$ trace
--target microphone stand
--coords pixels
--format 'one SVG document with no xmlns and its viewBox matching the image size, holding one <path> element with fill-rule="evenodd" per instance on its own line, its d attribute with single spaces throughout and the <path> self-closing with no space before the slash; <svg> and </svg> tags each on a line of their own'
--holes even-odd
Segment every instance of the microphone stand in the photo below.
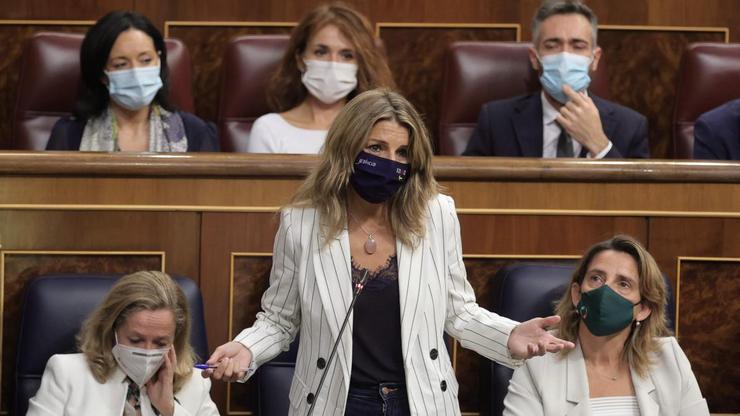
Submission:
<svg viewBox="0 0 740 416">
<path fill-rule="evenodd" d="M 366 269 L 360 281 L 354 284 L 355 287 L 352 299 L 336 340 L 329 355 L 326 366 L 322 375 L 315 393 L 314 394 L 314 398 L 308 411 L 307 416 L 311 416 L 323 385 L 326 377 L 329 372 L 333 360 L 336 355 L 342 335 L 345 330 L 356 301 L 363 289 L 367 279 L 368 272 Z"/>
</svg>

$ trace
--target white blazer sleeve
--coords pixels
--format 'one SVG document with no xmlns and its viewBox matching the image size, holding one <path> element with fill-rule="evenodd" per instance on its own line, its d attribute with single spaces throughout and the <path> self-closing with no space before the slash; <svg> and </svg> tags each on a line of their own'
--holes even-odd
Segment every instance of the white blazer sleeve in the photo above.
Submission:
<svg viewBox="0 0 740 416">
<path fill-rule="evenodd" d="M 29 400 L 29 406 L 26 415 L 31 416 L 60 415 L 64 413 L 64 404 L 68 395 L 69 387 L 68 380 L 57 356 L 53 355 L 48 361 L 41 380 L 41 385 L 35 396 Z"/>
<path fill-rule="evenodd" d="M 188 397 L 183 399 L 188 401 L 188 405 L 193 407 L 195 409 L 197 408 L 196 412 L 192 413 L 176 399 L 175 404 L 174 416 L 219 416 L 219 412 L 217 407 L 210 397 L 210 388 L 211 384 L 209 379 L 203 379 L 199 376 L 193 376 L 190 383 L 194 383 L 198 386 L 197 391 L 192 391 L 195 389 L 189 388 L 187 392 Z"/>
<path fill-rule="evenodd" d="M 445 232 L 443 237 L 447 242 L 448 281 L 447 312 L 445 330 L 459 341 L 463 347 L 473 350 L 486 357 L 508 367 L 515 367 L 521 365 L 521 360 L 516 360 L 512 358 L 507 346 L 509 335 L 515 326 L 517 322 L 488 311 L 477 304 L 472 286 L 468 282 L 465 268 L 462 257 L 462 247 L 459 223 L 452 198 L 448 197 L 438 199 L 440 204 L 448 204 L 442 208 Z"/>
<path fill-rule="evenodd" d="M 247 152 L 252 153 L 280 153 L 280 145 L 269 122 L 269 114 L 260 117 L 255 121 L 250 132 L 247 143 Z"/>
<path fill-rule="evenodd" d="M 283 351 L 288 349 L 290 344 L 295 337 L 299 328 L 301 316 L 300 303 L 298 287 L 298 272 L 295 255 L 296 251 L 291 222 L 292 209 L 287 209 L 281 215 L 280 227 L 275 238 L 269 287 L 262 296 L 262 312 L 258 313 L 256 320 L 253 326 L 242 331 L 235 339 L 250 349 L 253 355 L 253 364 L 258 366 L 270 360 Z"/>
<path fill-rule="evenodd" d="M 544 415 L 542 400 L 536 388 L 530 367 L 526 364 L 516 369 L 509 383 L 508 392 L 505 398 L 503 416 L 539 416 Z"/>
<path fill-rule="evenodd" d="M 680 411 L 679 416 L 709 416 L 709 412 L 707 402 L 702 396 L 701 392 L 694 374 L 691 368 L 690 362 L 674 337 L 670 337 L 670 342 L 682 380 L 680 396 Z"/>
</svg>

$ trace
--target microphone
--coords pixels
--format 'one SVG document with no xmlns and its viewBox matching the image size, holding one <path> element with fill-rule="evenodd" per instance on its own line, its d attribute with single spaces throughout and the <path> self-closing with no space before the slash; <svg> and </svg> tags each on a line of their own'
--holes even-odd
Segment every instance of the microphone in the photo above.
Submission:
<svg viewBox="0 0 740 416">
<path fill-rule="evenodd" d="M 315 393 L 314 394 L 314 398 L 308 411 L 307 416 L 311 416 L 323 385 L 326 377 L 329 372 L 333 360 L 336 355 L 340 341 L 341 341 L 342 335 L 345 330 L 356 301 L 359 295 L 362 291 L 366 282 L 368 274 L 368 270 L 365 271 L 360 281 L 354 284 L 353 296 L 336 340 L 333 345 L 332 349 L 328 358 L 326 366 L 322 375 Z"/>
</svg>

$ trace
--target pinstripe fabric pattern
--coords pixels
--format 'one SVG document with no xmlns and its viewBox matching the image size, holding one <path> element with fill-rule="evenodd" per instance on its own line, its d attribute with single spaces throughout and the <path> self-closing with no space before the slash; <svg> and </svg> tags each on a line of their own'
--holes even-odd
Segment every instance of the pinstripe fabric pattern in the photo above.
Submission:
<svg viewBox="0 0 740 416">
<path fill-rule="evenodd" d="M 261 365 L 286 349 L 299 330 L 301 334 L 294 378 L 290 391 L 291 415 L 305 414 L 309 406 L 307 396 L 315 390 L 323 371 L 331 371 L 317 400 L 314 415 L 343 415 L 350 378 L 352 355 L 352 320 L 340 341 L 336 362 L 328 369 L 318 369 L 317 362 L 319 358 L 327 359 L 351 300 L 352 292 L 349 241 L 346 229 L 326 245 L 320 232 L 318 213 L 313 208 L 288 208 L 282 212 L 280 227 L 275 239 L 270 285 L 262 299 L 262 309 L 254 325 L 240 333 L 235 339 L 251 349 L 256 364 Z M 412 415 L 460 415 L 457 398 L 458 386 L 443 339 L 445 331 L 460 341 L 463 346 L 509 366 L 519 365 L 519 361 L 510 359 L 506 346 L 509 334 L 516 323 L 479 307 L 467 278 L 463 262 L 459 226 L 453 200 L 449 196 L 439 195 L 429 202 L 426 237 L 413 248 L 397 242 L 402 343 L 407 388 Z M 434 348 L 439 356 L 430 353 Z"/>
</svg>

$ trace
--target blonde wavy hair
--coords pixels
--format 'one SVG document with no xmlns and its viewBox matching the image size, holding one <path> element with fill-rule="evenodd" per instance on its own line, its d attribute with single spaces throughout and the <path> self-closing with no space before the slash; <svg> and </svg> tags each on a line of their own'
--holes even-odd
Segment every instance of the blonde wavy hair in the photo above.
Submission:
<svg viewBox="0 0 740 416">
<path fill-rule="evenodd" d="M 639 287 L 641 299 L 640 303 L 649 308 L 651 312 L 647 318 L 642 321 L 639 326 L 633 323 L 623 350 L 622 358 L 642 377 L 647 376 L 651 363 L 649 354 L 659 350 L 658 338 L 670 334 L 666 319 L 667 290 L 664 278 L 655 260 L 637 240 L 629 236 L 623 235 L 618 235 L 610 239 L 596 244 L 590 248 L 582 258 L 573 275 L 568 289 L 556 306 L 555 313 L 561 317 L 559 328 L 559 338 L 574 342 L 578 339 L 578 329 L 581 321 L 572 300 L 570 287 L 574 284 L 581 285 L 592 261 L 596 255 L 605 250 L 611 250 L 628 254 L 636 261 L 639 274 Z M 564 350 L 562 354 L 569 353 Z"/>
<path fill-rule="evenodd" d="M 177 357 L 177 364 L 174 370 L 174 392 L 178 391 L 191 376 L 195 359 L 195 355 L 189 343 L 190 335 L 190 320 L 187 300 L 183 291 L 168 274 L 156 271 L 140 271 L 120 278 L 101 303 L 84 322 L 77 338 L 80 351 L 84 353 L 89 367 L 94 377 L 98 382 L 103 383 L 111 376 L 118 364 L 111 351 L 115 343 L 114 331 L 132 314 L 142 310 L 154 311 L 164 309 L 172 311 L 175 319 L 175 334 L 173 343 Z"/>
<path fill-rule="evenodd" d="M 337 116 L 329 131 L 317 166 L 299 188 L 289 206 L 312 207 L 317 209 L 322 220 L 321 226 L 326 243 L 347 226 L 347 193 L 356 158 L 366 145 L 369 134 L 376 123 L 383 121 L 393 121 L 406 128 L 409 134 L 408 153 L 409 177 L 388 203 L 390 223 L 393 233 L 406 245 L 415 246 L 424 235 L 425 229 L 427 204 L 440 190 L 432 171 L 432 147 L 429 135 L 418 112 L 403 96 L 388 89 L 377 89 L 362 93 L 348 103 Z"/>
</svg>

